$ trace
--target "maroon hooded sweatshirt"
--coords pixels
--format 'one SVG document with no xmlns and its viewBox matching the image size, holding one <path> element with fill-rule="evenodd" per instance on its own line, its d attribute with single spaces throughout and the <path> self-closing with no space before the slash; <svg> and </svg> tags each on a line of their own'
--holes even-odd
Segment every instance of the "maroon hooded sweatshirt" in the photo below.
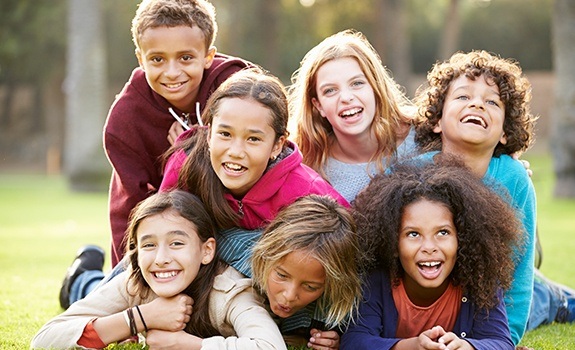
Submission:
<svg viewBox="0 0 575 350">
<path fill-rule="evenodd" d="M 112 266 L 116 265 L 122 258 L 125 252 L 124 236 L 128 225 L 129 215 L 135 205 L 157 191 L 162 181 L 162 155 L 170 146 L 167 137 L 169 128 L 175 120 L 168 110 L 172 108 L 180 117 L 183 113 L 172 105 L 164 98 L 152 90 L 146 80 L 144 71 L 140 68 L 136 68 L 110 108 L 104 128 L 104 148 L 108 159 L 113 168 L 109 192 L 109 214 L 112 236 Z M 217 53 L 211 66 L 204 71 L 196 102 L 200 102 L 200 110 L 203 110 L 210 95 L 217 89 L 219 85 L 235 72 L 254 65 L 242 59 Z M 192 125 L 198 121 L 194 111 L 189 117 Z"/>
</svg>

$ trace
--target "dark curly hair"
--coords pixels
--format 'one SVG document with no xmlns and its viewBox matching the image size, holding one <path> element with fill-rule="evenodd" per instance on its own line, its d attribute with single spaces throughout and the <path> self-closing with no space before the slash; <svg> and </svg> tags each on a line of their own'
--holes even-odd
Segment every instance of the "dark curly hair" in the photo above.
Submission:
<svg viewBox="0 0 575 350">
<path fill-rule="evenodd" d="M 534 125 L 537 117 L 532 115 L 529 104 L 531 99 L 531 84 L 523 74 L 521 68 L 517 62 L 510 59 L 504 59 L 484 51 L 472 51 L 468 53 L 456 53 L 448 60 L 436 63 L 427 76 L 427 84 L 419 88 L 416 93 L 415 102 L 418 107 L 418 115 L 416 121 L 416 133 L 415 140 L 418 146 L 424 151 L 441 150 L 442 144 L 441 135 L 433 131 L 442 117 L 445 99 L 451 84 L 454 80 L 463 75 L 472 80 L 482 77 L 498 86 L 500 97 L 505 107 L 505 118 L 503 128 L 507 141 L 506 145 L 499 143 L 494 150 L 494 156 L 526 151 L 534 143 Z"/>
<path fill-rule="evenodd" d="M 497 303 L 497 288 L 508 290 L 512 282 L 515 263 L 514 258 L 514 249 L 523 247 L 521 224 L 513 209 L 498 195 L 487 187 L 458 160 L 452 157 L 439 156 L 434 163 L 425 165 L 403 164 L 395 166 L 393 174 L 378 174 L 356 198 L 353 213 L 362 250 L 364 254 L 362 265 L 364 272 L 371 268 L 381 268 L 388 272 L 395 285 L 405 275 L 399 259 L 398 246 L 400 227 L 405 206 L 423 199 L 443 204 L 452 212 L 457 233 L 458 245 L 455 266 L 450 276 L 454 285 L 459 285 L 475 302 L 478 307 L 489 309 Z"/>
</svg>

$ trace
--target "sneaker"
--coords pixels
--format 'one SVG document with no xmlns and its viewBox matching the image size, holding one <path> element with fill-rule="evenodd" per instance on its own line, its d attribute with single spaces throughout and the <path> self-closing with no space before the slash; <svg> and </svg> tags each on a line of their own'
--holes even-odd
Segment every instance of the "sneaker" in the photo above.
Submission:
<svg viewBox="0 0 575 350">
<path fill-rule="evenodd" d="M 104 257 L 105 253 L 103 249 L 94 245 L 87 245 L 82 247 L 77 251 L 75 259 L 72 264 L 67 270 L 66 276 L 63 281 L 59 296 L 59 301 L 62 308 L 67 309 L 70 305 L 70 290 L 73 283 L 82 272 L 90 270 L 98 270 L 102 271 L 104 262 Z"/>
<path fill-rule="evenodd" d="M 571 323 L 575 322 L 575 291 L 572 289 L 563 285 L 558 284 L 557 288 L 559 288 L 562 296 L 563 305 L 560 306 L 557 313 L 555 321 L 559 323 Z"/>
</svg>

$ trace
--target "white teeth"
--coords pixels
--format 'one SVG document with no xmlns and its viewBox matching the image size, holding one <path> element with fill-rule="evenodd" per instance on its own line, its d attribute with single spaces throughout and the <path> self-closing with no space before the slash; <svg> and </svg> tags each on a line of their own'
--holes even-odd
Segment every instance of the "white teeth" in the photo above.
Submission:
<svg viewBox="0 0 575 350">
<path fill-rule="evenodd" d="M 354 108 L 349 110 L 348 110 L 341 113 L 341 117 L 346 117 L 351 116 L 358 113 L 362 111 L 362 108 Z"/>
<path fill-rule="evenodd" d="M 472 116 L 467 116 L 462 119 L 461 122 L 465 123 L 470 122 L 472 123 L 481 125 L 484 129 L 485 127 L 486 129 L 487 125 L 483 118 L 476 116 L 470 115 Z"/>
<path fill-rule="evenodd" d="M 156 275 L 157 278 L 168 278 L 176 276 L 179 273 L 176 271 L 168 271 L 166 272 L 157 272 L 153 275 Z"/>
<path fill-rule="evenodd" d="M 175 271 L 171 271 L 169 272 L 156 272 L 155 275 L 158 278 L 169 278 L 173 277 L 177 275 L 177 272 Z"/>
<path fill-rule="evenodd" d="M 176 88 L 182 85 L 182 83 L 176 83 L 174 84 L 165 84 L 166 87 L 171 88 Z"/>
<path fill-rule="evenodd" d="M 224 166 L 229 169 L 238 171 L 242 169 L 243 167 L 240 165 L 232 163 L 225 163 Z"/>
<path fill-rule="evenodd" d="M 440 265 L 440 262 L 423 262 L 418 264 L 428 267 L 432 267 Z"/>
</svg>

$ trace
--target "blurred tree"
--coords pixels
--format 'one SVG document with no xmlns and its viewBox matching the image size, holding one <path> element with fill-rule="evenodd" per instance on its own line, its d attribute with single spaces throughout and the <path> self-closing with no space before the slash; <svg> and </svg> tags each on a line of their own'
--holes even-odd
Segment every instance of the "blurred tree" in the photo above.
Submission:
<svg viewBox="0 0 575 350">
<path fill-rule="evenodd" d="M 104 41 L 102 2 L 90 0 L 69 0 L 68 15 L 68 35 L 67 74 L 65 83 L 66 103 L 66 139 L 64 152 L 65 166 L 65 171 L 72 189 L 77 190 L 103 190 L 107 188 L 110 174 L 110 170 L 102 149 L 102 128 L 108 107 L 106 98 L 107 86 L 106 55 Z"/>
<path fill-rule="evenodd" d="M 410 90 L 409 84 L 412 72 L 409 29 L 409 17 L 407 3 L 402 0 L 377 0 L 371 10 L 376 14 L 374 26 L 374 39 L 372 43 L 381 56 L 384 63 L 390 70 L 395 80 L 401 85 Z"/>
<path fill-rule="evenodd" d="M 46 150 L 50 149 L 62 139 L 61 123 L 56 122 L 61 114 L 44 108 L 46 100 L 62 99 L 60 85 L 64 72 L 63 66 L 66 41 L 65 32 L 65 0 L 44 1 L 22 0 L 1 0 L 0 5 L 0 149 L 4 160 L 41 164 L 46 154 Z"/>
<path fill-rule="evenodd" d="M 553 116 L 553 127 L 551 141 L 556 180 L 554 195 L 558 197 L 575 198 L 575 74 L 575 66 L 572 61 L 575 56 L 575 3 L 571 0 L 555 0 L 553 15 L 553 44 L 556 79 L 555 92 L 556 101 Z"/>
<path fill-rule="evenodd" d="M 532 0 L 528 1 L 514 0 L 473 0 L 462 2 L 462 29 L 458 49 L 466 51 L 474 49 L 484 49 L 498 54 L 504 57 L 513 58 L 519 61 L 524 70 L 551 70 L 552 61 L 550 44 L 551 30 L 551 13 L 553 0 Z"/>
<path fill-rule="evenodd" d="M 445 16 L 443 28 L 440 42 L 437 57 L 442 60 L 448 59 L 456 50 L 459 39 L 459 35 L 461 28 L 461 23 L 459 11 L 459 6 L 460 0 L 449 0 L 448 9 Z"/>
<path fill-rule="evenodd" d="M 305 54 L 325 37 L 345 29 L 352 28 L 363 32 L 380 53 L 383 62 L 389 67 L 397 81 L 408 88 L 404 72 L 422 73 L 428 71 L 433 63 L 441 57 L 440 48 L 447 55 L 457 50 L 484 49 L 518 59 L 525 70 L 551 70 L 550 27 L 552 0 L 369 0 L 361 1 L 339 0 L 246 0 L 239 1 L 212 0 L 217 11 L 217 18 L 220 30 L 216 43 L 219 51 L 242 57 L 262 65 L 288 84 L 290 77 Z M 1 0 L 0 6 L 0 153 L 12 152 L 15 156 L 37 163 L 45 159 L 46 149 L 57 148 L 61 151 L 64 138 L 64 98 L 61 87 L 65 72 L 66 32 L 66 15 L 68 0 Z M 106 106 L 93 131 L 100 138 L 104 116 L 114 97 L 137 64 L 130 32 L 130 24 L 140 0 L 100 0 L 102 8 L 107 70 L 108 89 L 105 93 Z M 449 39 L 443 33 L 455 34 L 457 30 L 449 30 L 448 25 L 457 28 L 457 19 L 448 12 L 457 4 L 460 21 L 459 40 Z"/>
<path fill-rule="evenodd" d="M 459 21 L 450 14 L 450 5 L 455 7 L 454 0 L 410 0 L 410 16 L 413 68 L 414 72 L 420 73 L 427 72 L 435 61 L 444 57 L 448 57 L 456 51 L 468 51 L 474 49 L 482 49 L 519 60 L 524 70 L 551 70 L 550 31 L 552 0 L 461 0 L 457 2 Z M 454 22 L 460 22 L 457 38 L 446 39 L 447 26 L 455 26 Z M 440 45 L 447 45 L 452 40 L 452 44 L 440 50 Z"/>
</svg>

